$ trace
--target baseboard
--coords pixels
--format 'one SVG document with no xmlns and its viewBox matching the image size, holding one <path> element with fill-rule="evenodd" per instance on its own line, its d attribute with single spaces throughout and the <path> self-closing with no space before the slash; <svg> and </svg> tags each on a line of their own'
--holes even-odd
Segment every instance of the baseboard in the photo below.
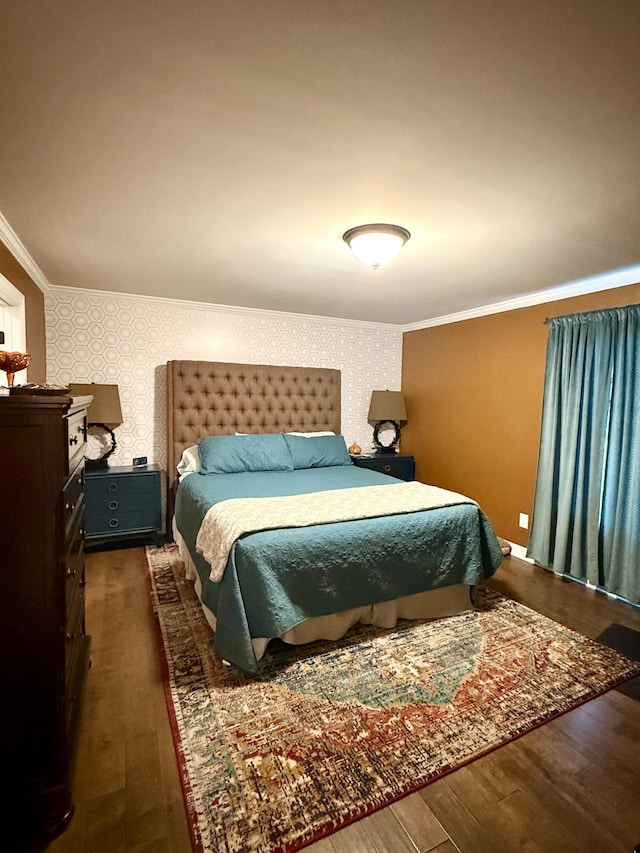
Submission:
<svg viewBox="0 0 640 853">
<path fill-rule="evenodd" d="M 511 548 L 511 554 L 516 557 L 525 561 L 531 564 L 534 564 L 534 560 L 526 555 L 526 549 L 525 547 L 509 541 Z"/>
</svg>

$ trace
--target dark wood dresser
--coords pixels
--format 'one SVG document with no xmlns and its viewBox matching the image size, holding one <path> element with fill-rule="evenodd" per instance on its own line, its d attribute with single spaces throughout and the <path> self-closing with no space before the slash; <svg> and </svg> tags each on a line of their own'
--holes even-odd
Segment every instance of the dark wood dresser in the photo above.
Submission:
<svg viewBox="0 0 640 853">
<path fill-rule="evenodd" d="M 3 826 L 11 836 L 29 832 L 50 838 L 62 833 L 73 813 L 71 785 L 73 758 L 84 683 L 89 664 L 89 638 L 85 632 L 84 613 L 83 486 L 87 428 L 86 409 L 91 397 L 0 395 L 0 659 L 2 663 L 2 699 L 0 703 L 0 806 Z"/>
</svg>

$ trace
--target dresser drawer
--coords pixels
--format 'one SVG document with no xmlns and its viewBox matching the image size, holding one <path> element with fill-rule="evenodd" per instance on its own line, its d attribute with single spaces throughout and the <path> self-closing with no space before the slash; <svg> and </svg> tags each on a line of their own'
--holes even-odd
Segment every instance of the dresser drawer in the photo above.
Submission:
<svg viewBox="0 0 640 853">
<path fill-rule="evenodd" d="M 71 415 L 66 418 L 67 426 L 67 449 L 68 471 L 73 471 L 84 458 L 86 453 L 87 441 L 87 424 L 86 413 L 84 410 Z"/>
<path fill-rule="evenodd" d="M 74 536 L 73 530 L 79 526 L 78 515 L 82 510 L 83 491 L 84 467 L 81 462 L 74 470 L 65 487 L 63 493 L 63 507 L 65 534 L 65 538 L 67 542 Z"/>
<path fill-rule="evenodd" d="M 69 679 L 73 668 L 76 655 L 82 639 L 84 635 L 84 583 L 78 583 L 75 588 L 75 592 L 67 620 L 65 631 L 66 678 Z"/>
<path fill-rule="evenodd" d="M 81 524 L 81 517 L 79 516 L 66 552 L 64 563 L 65 591 L 65 611 L 67 621 L 74 607 L 76 598 L 78 594 L 78 587 L 84 584 L 84 551 L 83 532 Z"/>
</svg>

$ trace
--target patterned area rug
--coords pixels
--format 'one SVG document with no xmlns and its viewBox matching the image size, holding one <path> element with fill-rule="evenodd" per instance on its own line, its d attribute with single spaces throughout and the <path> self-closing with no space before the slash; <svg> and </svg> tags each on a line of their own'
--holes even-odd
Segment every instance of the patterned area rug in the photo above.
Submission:
<svg viewBox="0 0 640 853">
<path fill-rule="evenodd" d="M 394 630 L 358 627 L 339 643 L 321 642 L 306 647 L 289 647 L 279 641 L 271 643 L 256 680 L 249 680 L 223 664 L 212 648 L 210 632 L 174 544 L 146 550 L 165 663 L 166 692 L 195 850 L 219 853 L 290 853 L 405 795 L 639 673 L 640 665 L 488 589 L 478 590 L 478 611 L 433 622 L 401 622 Z"/>
</svg>

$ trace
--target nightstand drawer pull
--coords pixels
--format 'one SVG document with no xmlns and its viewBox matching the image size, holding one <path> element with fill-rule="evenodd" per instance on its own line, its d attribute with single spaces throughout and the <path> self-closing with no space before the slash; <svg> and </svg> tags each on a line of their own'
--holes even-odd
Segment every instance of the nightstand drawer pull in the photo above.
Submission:
<svg viewBox="0 0 640 853">
<path fill-rule="evenodd" d="M 114 493 L 118 491 L 118 484 L 114 482 L 110 482 L 107 488 L 109 492 Z"/>
<path fill-rule="evenodd" d="M 110 519 L 109 522 L 109 527 L 112 528 L 117 528 L 119 524 L 119 520 L 117 519 Z"/>
<path fill-rule="evenodd" d="M 70 578 L 76 575 L 78 570 L 76 568 L 68 567 L 67 568 L 67 574 Z"/>
<path fill-rule="evenodd" d="M 108 505 L 110 510 L 115 510 L 118 508 L 119 504 L 117 500 L 111 500 Z"/>
<path fill-rule="evenodd" d="M 387 473 L 391 472 L 391 465 L 385 463 L 384 468 L 385 473 Z"/>
</svg>

